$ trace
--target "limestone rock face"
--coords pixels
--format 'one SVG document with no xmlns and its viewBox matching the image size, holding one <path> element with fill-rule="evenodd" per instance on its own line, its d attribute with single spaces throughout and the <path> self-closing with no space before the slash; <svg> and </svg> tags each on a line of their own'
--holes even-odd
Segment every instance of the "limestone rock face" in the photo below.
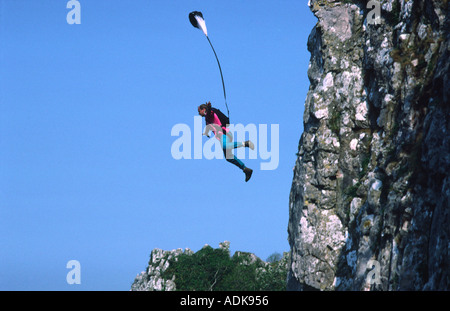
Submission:
<svg viewBox="0 0 450 311">
<path fill-rule="evenodd" d="M 318 20 L 309 37 L 307 46 L 311 56 L 308 72 L 310 86 L 305 103 L 304 131 L 300 139 L 290 196 L 288 233 L 291 250 L 291 259 L 288 281 L 288 290 L 449 290 L 449 250 L 450 168 L 449 25 L 448 2 L 436 0 L 378 0 L 381 15 L 373 21 L 373 7 L 366 7 L 366 1 L 336 1 L 310 0 L 308 5 Z"/>
<path fill-rule="evenodd" d="M 193 251 L 187 248 L 185 250 L 179 249 L 168 251 L 156 248 L 152 250 L 148 266 L 146 270 L 137 275 L 131 287 L 131 291 L 173 291 L 177 289 L 173 278 L 168 280 L 163 278 L 162 274 L 168 269 L 170 260 L 182 254 L 193 254 Z"/>
</svg>

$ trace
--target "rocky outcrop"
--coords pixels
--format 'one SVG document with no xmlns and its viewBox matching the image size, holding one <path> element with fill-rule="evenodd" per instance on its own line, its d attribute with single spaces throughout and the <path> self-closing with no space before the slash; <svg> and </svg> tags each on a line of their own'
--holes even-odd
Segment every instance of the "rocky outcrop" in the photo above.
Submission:
<svg viewBox="0 0 450 311">
<path fill-rule="evenodd" d="M 187 248 L 185 250 L 179 249 L 168 251 L 156 248 L 151 251 L 150 259 L 146 270 L 137 275 L 131 287 L 131 291 L 172 291 L 176 290 L 175 279 L 163 279 L 163 273 L 168 269 L 170 260 L 182 254 L 193 254 L 193 251 Z"/>
<path fill-rule="evenodd" d="M 291 250 L 291 259 L 288 281 L 288 290 L 449 290 L 449 252 L 450 160 L 449 39 L 448 1 L 435 0 L 390 0 L 370 1 L 372 6 L 366 7 L 366 1 L 338 1 L 310 0 L 308 4 L 318 20 L 309 37 L 307 46 L 311 56 L 308 74 L 310 86 L 305 103 L 304 132 L 301 136 L 290 196 L 288 233 Z M 373 21 L 373 9 L 380 4 L 380 18 Z"/>
<path fill-rule="evenodd" d="M 219 249 L 214 249 L 206 244 L 197 254 L 188 248 L 169 251 L 154 249 L 151 253 L 147 269 L 137 275 L 131 287 L 131 291 L 163 291 L 188 290 L 216 290 L 218 286 L 220 290 L 284 290 L 289 258 L 289 253 L 277 256 L 270 262 L 265 262 L 252 253 L 237 251 L 231 258 L 229 253 L 230 241 L 219 243 Z M 181 256 L 188 256 L 193 260 L 188 260 L 184 257 L 184 265 L 171 271 L 169 270 L 180 261 Z M 183 285 L 177 287 L 177 278 L 182 278 Z"/>
</svg>

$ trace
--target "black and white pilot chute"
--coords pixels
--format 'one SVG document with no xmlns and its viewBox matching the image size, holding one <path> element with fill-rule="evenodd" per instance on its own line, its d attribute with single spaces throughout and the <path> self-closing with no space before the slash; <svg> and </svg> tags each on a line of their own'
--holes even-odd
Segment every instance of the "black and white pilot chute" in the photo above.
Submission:
<svg viewBox="0 0 450 311">
<path fill-rule="evenodd" d="M 202 30 L 206 37 L 207 35 L 208 37 L 205 21 L 202 13 L 197 11 L 194 11 L 189 14 L 189 19 L 191 23 L 194 27 L 199 29 Z"/>
<path fill-rule="evenodd" d="M 212 44 L 208 36 L 206 24 L 202 13 L 198 11 L 194 11 L 189 13 L 189 19 L 191 24 L 196 28 L 200 29 L 205 35 L 213 51 L 217 61 L 219 68 L 222 81 L 223 90 L 225 102 L 225 105 L 227 110 L 228 118 L 229 116 L 229 111 L 226 99 L 226 94 L 224 81 L 222 71 L 218 57 Z"/>
</svg>

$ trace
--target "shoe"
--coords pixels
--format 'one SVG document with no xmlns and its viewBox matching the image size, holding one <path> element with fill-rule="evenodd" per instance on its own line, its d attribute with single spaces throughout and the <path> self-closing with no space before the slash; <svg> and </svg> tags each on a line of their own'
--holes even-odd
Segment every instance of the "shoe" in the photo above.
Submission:
<svg viewBox="0 0 450 311">
<path fill-rule="evenodd" d="M 244 170 L 243 170 L 246 176 L 245 181 L 246 182 L 248 182 L 248 179 L 249 181 L 252 175 L 253 170 L 249 168 L 244 168 Z"/>
<path fill-rule="evenodd" d="M 244 147 L 248 147 L 252 150 L 254 150 L 254 146 L 253 142 L 252 142 L 249 140 L 244 142 Z"/>
</svg>

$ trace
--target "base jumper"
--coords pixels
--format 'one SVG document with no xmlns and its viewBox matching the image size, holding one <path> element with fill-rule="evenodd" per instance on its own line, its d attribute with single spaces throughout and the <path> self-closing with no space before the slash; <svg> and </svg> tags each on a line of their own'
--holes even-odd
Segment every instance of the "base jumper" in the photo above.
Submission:
<svg viewBox="0 0 450 311">
<path fill-rule="evenodd" d="M 243 142 L 233 142 L 232 136 L 227 127 L 229 124 L 229 119 L 219 110 L 212 107 L 210 101 L 205 104 L 203 104 L 198 107 L 198 112 L 200 116 L 205 117 L 206 125 L 205 132 L 202 134 L 209 137 L 209 132 L 212 131 L 221 144 L 226 160 L 240 168 L 244 173 L 246 182 L 251 178 L 253 170 L 246 167 L 243 162 L 236 157 L 232 152 L 232 149 L 243 147 L 247 147 L 253 150 L 255 145 L 250 140 Z"/>
</svg>

